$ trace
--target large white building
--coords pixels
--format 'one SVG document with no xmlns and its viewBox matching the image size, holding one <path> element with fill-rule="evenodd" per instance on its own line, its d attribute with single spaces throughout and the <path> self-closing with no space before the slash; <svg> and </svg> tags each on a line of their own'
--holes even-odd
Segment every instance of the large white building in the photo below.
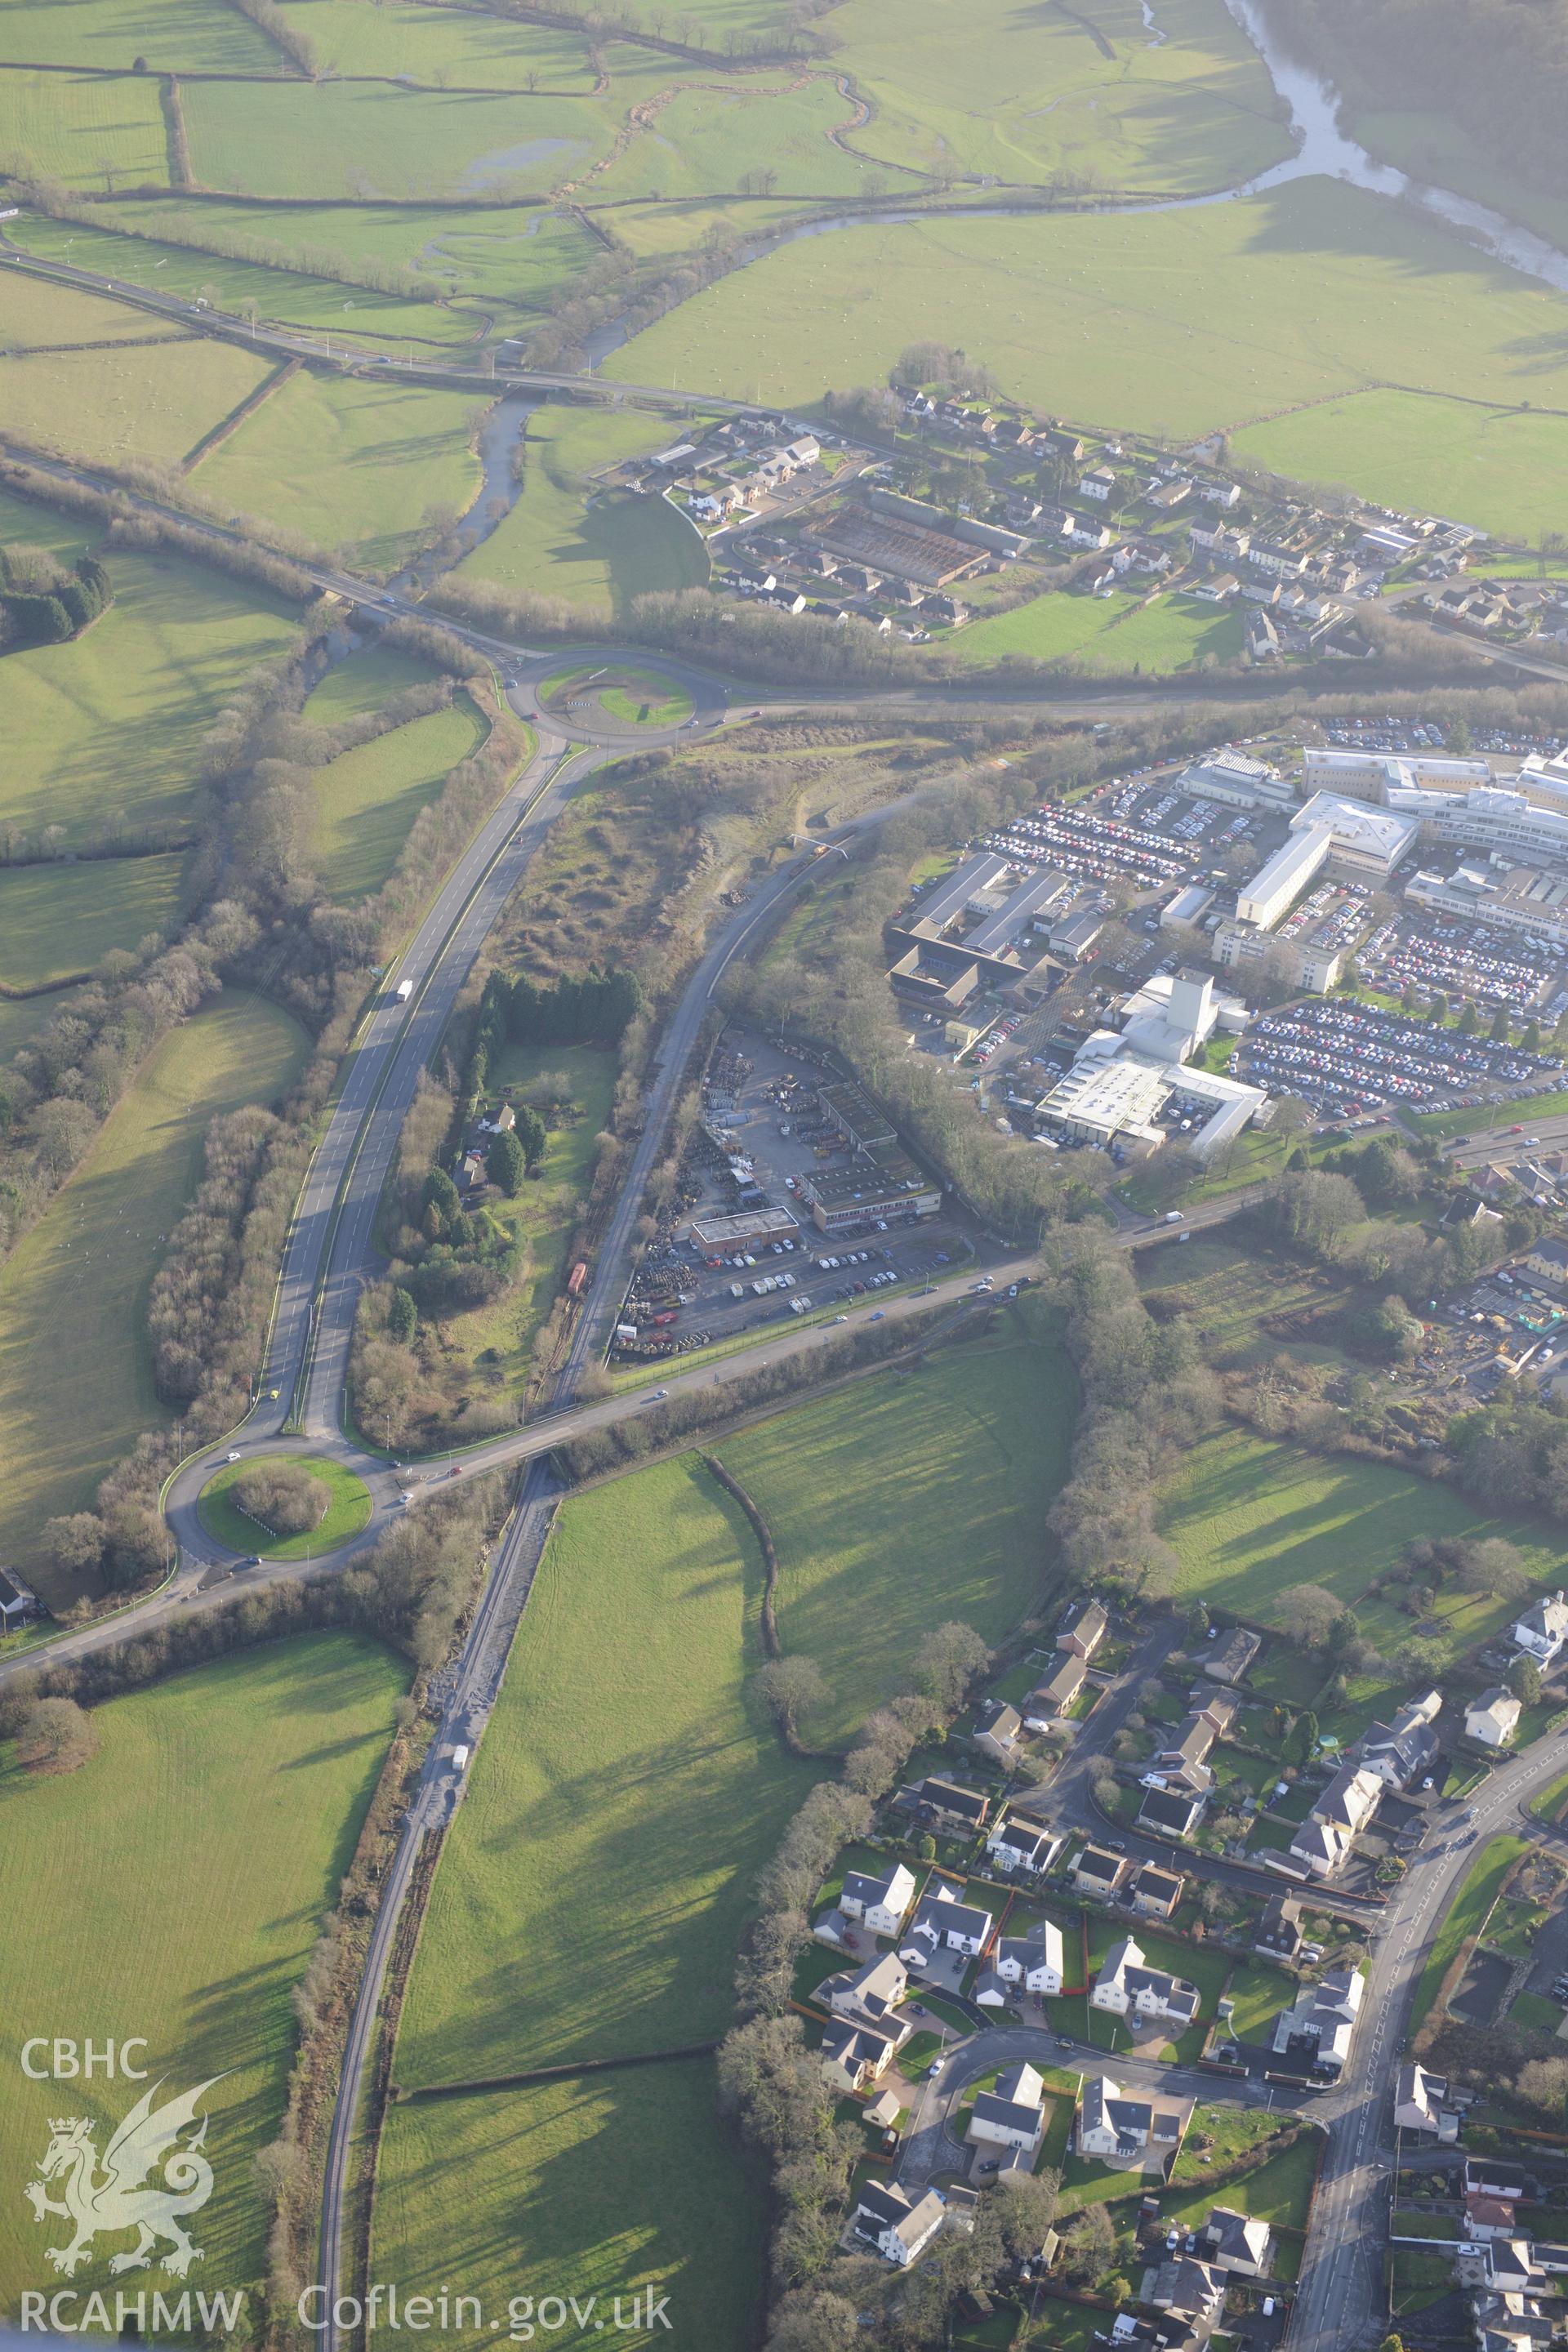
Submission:
<svg viewBox="0 0 1568 2352">
<path fill-rule="evenodd" d="M 1270 762 L 1233 751 L 1224 750 L 1193 764 L 1177 779 L 1177 788 L 1194 796 L 1240 808 L 1289 805 L 1296 798 L 1295 783 Z"/>
<path fill-rule="evenodd" d="M 1121 1034 L 1102 1030 L 1090 1033 L 1071 1069 L 1037 1106 L 1037 1115 L 1049 1126 L 1105 1149 L 1120 1139 L 1158 1150 L 1167 1139 L 1167 1129 L 1158 1123 L 1161 1112 L 1175 1094 L 1207 1112 L 1201 1126 L 1183 1139 L 1204 1158 L 1240 1133 L 1267 1103 L 1267 1093 L 1218 1074 L 1184 1067 L 1178 1062 L 1148 1060 L 1129 1049 Z"/>
</svg>

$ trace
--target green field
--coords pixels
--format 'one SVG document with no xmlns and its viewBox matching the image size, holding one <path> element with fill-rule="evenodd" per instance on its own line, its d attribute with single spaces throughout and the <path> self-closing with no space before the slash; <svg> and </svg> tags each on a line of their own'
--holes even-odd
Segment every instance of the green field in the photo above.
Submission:
<svg viewBox="0 0 1568 2352">
<path fill-rule="evenodd" d="M 8 170 L 18 158 L 31 170 L 70 187 L 101 193 L 121 184 L 167 184 L 168 157 L 158 82 L 149 77 L 106 79 L 7 70 L 3 76 L 5 163 Z M 5 32 L 10 36 L 10 10 L 5 11 Z"/>
<path fill-rule="evenodd" d="M 669 446 L 670 422 L 644 412 L 583 409 L 553 404 L 542 407 L 529 419 L 521 493 L 507 515 L 459 567 L 458 575 L 520 593 L 561 596 L 574 605 L 604 604 L 624 612 L 635 596 L 657 590 L 706 584 L 710 565 L 700 535 L 663 499 L 595 488 L 589 477 L 601 469 Z"/>
<path fill-rule="evenodd" d="M 0 358 L 0 413 L 16 442 L 87 461 L 115 466 L 139 462 L 176 467 L 194 446 L 254 391 L 268 372 L 268 361 L 211 338 L 172 336 L 158 328 L 159 340 L 143 344 L 119 342 L 111 350 L 94 350 L 79 344 L 58 352 L 35 352 Z M 127 315 L 123 309 L 105 304 L 118 327 Z"/>
<path fill-rule="evenodd" d="M 205 1531 L 234 1552 L 279 1560 L 318 1557 L 337 1548 L 363 1528 L 371 1515 L 372 1500 L 363 1482 L 344 1465 L 321 1457 L 286 1454 L 276 1457 L 279 1463 L 300 1468 L 330 1488 L 331 1499 L 323 1519 L 311 1530 L 288 1537 L 271 1535 L 256 1520 L 246 1516 L 231 1498 L 231 1489 L 255 1463 L 225 1464 L 203 1487 L 197 1507 Z"/>
<path fill-rule="evenodd" d="M 776 250 L 644 331 L 605 362 L 605 375 L 791 403 L 817 399 L 827 387 L 879 381 L 908 341 L 931 336 L 983 356 L 1010 394 L 1052 413 L 1179 439 L 1384 381 L 1394 348 L 1406 384 L 1503 404 L 1526 395 L 1541 407 L 1568 408 L 1568 308 L 1561 297 L 1489 261 L 1463 242 L 1339 183 L 1312 179 L 1211 209 L 1128 217 L 1084 215 L 1032 221 L 934 219 L 904 226 L 855 227 Z"/>
<path fill-rule="evenodd" d="M 658 112 L 656 124 L 632 140 L 608 167 L 594 174 L 590 190 L 595 202 L 635 197 L 687 198 L 735 192 L 762 162 L 772 171 L 782 196 L 861 196 L 869 179 L 885 183 L 889 174 L 831 140 L 828 133 L 851 122 L 855 109 L 826 77 L 800 87 L 786 77 L 770 76 L 767 81 L 726 88 L 706 84 L 679 90 Z"/>
<path fill-rule="evenodd" d="M 336 74 L 402 75 L 434 87 L 447 82 L 501 89 L 527 89 L 534 80 L 542 90 L 593 89 L 595 77 L 585 40 L 567 30 L 495 19 L 401 0 L 396 7 L 368 7 L 363 0 L 313 0 L 307 24 L 321 63 Z"/>
<path fill-rule="evenodd" d="M 1076 1382 L 1066 1357 L 1053 1349 L 1006 1345 L 989 1350 L 973 1346 L 938 1355 L 917 1375 L 879 1377 L 721 1442 L 715 1450 L 763 1512 L 780 1558 L 779 1628 L 784 1649 L 814 1657 L 835 1697 L 828 1721 L 810 1726 L 815 1739 L 841 1738 L 899 1684 L 925 1633 L 956 1618 L 994 1642 L 1030 1610 L 1041 1589 L 1041 1524 L 1064 1476 L 1077 1407 Z"/>
<path fill-rule="evenodd" d="M 404 198 L 542 194 L 608 150 L 612 113 L 588 99 L 413 91 L 382 84 L 324 81 L 309 85 L 296 79 L 274 83 L 186 83 L 182 97 L 193 164 L 200 182 L 218 191 L 332 201 L 372 195 Z"/>
<path fill-rule="evenodd" d="M 815 1776 L 812 1767 L 786 1760 L 744 1680 L 756 1666 L 762 1560 L 743 1516 L 689 1456 L 567 1500 L 535 1583 L 505 1685 L 442 1858 L 405 2011 L 394 2071 L 405 2084 L 494 2074 L 521 2067 L 685 2045 L 721 2034 L 731 2017 L 733 1953 L 751 1903 L 752 1878 Z"/>
<path fill-rule="evenodd" d="M 1278 1620 L 1280 1601 L 1305 1582 L 1323 1586 L 1350 1605 L 1361 1603 L 1370 1582 L 1393 1565 L 1412 1538 L 1506 1536 L 1521 1547 L 1527 1569 L 1542 1578 L 1557 1575 L 1560 1550 L 1535 1523 L 1477 1511 L 1450 1487 L 1378 1463 L 1314 1454 L 1237 1430 L 1226 1430 L 1193 1446 L 1167 1492 L 1162 1530 L 1183 1561 L 1178 1591 L 1203 1595 L 1213 1606 L 1265 1623 Z M 1467 1642 L 1476 1640 L 1510 1616 L 1510 1604 L 1446 1592 L 1436 1610 Z M 1394 1648 L 1411 1622 L 1381 1600 L 1358 1609 L 1364 1632 L 1380 1647 Z"/>
<path fill-rule="evenodd" d="M 433 506 L 465 510 L 479 488 L 480 467 L 468 443 L 482 410 L 469 394 L 301 372 L 255 410 L 230 437 L 204 458 L 195 475 L 196 486 L 206 498 L 291 526 L 364 563 L 393 566 L 415 547 Z"/>
<path fill-rule="evenodd" d="M 626 2347 L 667 2345 L 699 2352 L 749 2344 L 763 2268 L 763 2204 L 752 2167 L 717 2120 L 711 2066 L 696 2061 L 579 2077 L 496 2095 L 392 2107 L 384 2128 L 372 2259 L 400 2282 L 400 2294 L 437 2294 L 448 2283 L 481 2298 L 486 2311 L 504 2311 L 520 2293 L 604 2297 L 605 2340 Z M 668 2328 L 632 2326 L 632 2296 L 647 2288 L 668 2294 Z M 437 2330 L 431 2344 L 472 2344 L 472 2333 Z M 378 2330 L 372 2342 L 384 2348 L 402 2339 Z M 622 2295 L 620 2326 L 613 2319 L 616 2294 Z"/>
<path fill-rule="evenodd" d="M 1545 531 L 1568 530 L 1568 482 L 1561 417 L 1456 402 L 1385 389 L 1364 391 L 1249 427 L 1236 436 L 1232 449 L 1237 460 L 1300 480 L 1350 483 L 1382 503 L 1442 514 L 1532 546 Z"/>
<path fill-rule="evenodd" d="M 1530 1850 L 1524 1840 L 1501 1835 L 1489 1839 L 1477 1854 L 1454 1897 L 1443 1914 L 1415 1991 L 1409 2022 L 1412 2030 L 1423 2021 L 1438 1996 L 1444 1979 L 1466 1940 L 1479 1934 L 1505 1878 L 1518 1858 Z"/>
<path fill-rule="evenodd" d="M 437 674 L 426 662 L 379 640 L 366 646 L 331 667 L 306 699 L 303 714 L 310 723 L 328 728 L 379 711 L 390 698 L 412 687 L 428 685 Z"/>
<path fill-rule="evenodd" d="M 94 1710 L 100 1752 L 71 1776 L 33 1778 L 0 1748 L 0 1833 L 9 1885 L 27 1899 L 7 1904 L 0 1919 L 0 1995 L 17 2034 L 148 2038 L 144 2063 L 170 2098 L 214 2077 L 206 2146 L 216 2185 L 192 2233 L 205 2254 L 187 2284 L 211 2290 L 247 2287 L 263 2273 L 266 2223 L 251 2161 L 279 2130 L 296 2032 L 289 1998 L 337 1891 L 381 1764 L 407 1670 L 385 1650 L 345 1634 L 317 1634 L 246 1652 Z M 13 2063 L 0 2197 L 0 2305 L 16 2311 L 20 2292 L 58 2282 L 43 2259 L 68 2224 L 35 2221 L 21 2191 L 47 2143 L 50 2115 L 85 2112 L 100 2124 L 99 2151 L 138 2093 L 121 2081 L 32 2082 Z M 110 2285 L 108 2261 L 128 2240 L 103 2236 L 72 2284 L 82 2291 Z M 121 2282 L 178 2292 L 161 2270 Z"/>
<path fill-rule="evenodd" d="M 974 621 L 951 640 L 953 652 L 966 664 L 990 663 L 1015 656 L 1047 661 L 1073 660 L 1088 667 L 1153 673 L 1175 671 L 1205 660 L 1229 661 L 1242 652 L 1246 625 L 1240 612 L 1188 598 L 1160 595 L 1146 604 L 1141 594 L 1117 592 L 1105 598 L 1051 593 L 994 618 Z"/>
<path fill-rule="evenodd" d="M 205 0 L 158 0 L 155 15 L 150 15 L 145 0 L 74 0 L 68 8 L 55 0 L 0 0 L 0 56 L 33 63 L 94 67 L 107 72 L 127 72 L 137 55 L 156 46 L 152 60 L 155 68 L 273 73 L 279 58 L 272 43 L 237 11 Z"/>
<path fill-rule="evenodd" d="M 153 1391 L 143 1336 L 144 1298 L 169 1231 L 201 1171 L 202 1139 L 210 1118 L 243 1103 L 269 1100 L 286 1087 L 304 1058 L 304 1035 L 286 1014 L 261 1000 L 227 993 L 162 1040 L 68 1184 L 0 1269 L 0 1423 L 8 1433 L 8 1467 L 0 1497 L 0 1555 L 18 1567 L 51 1606 L 64 1607 L 78 1596 L 42 1556 L 38 1533 L 49 1517 L 91 1507 L 97 1483 L 145 1430 L 169 1419 Z"/>
<path fill-rule="evenodd" d="M 448 772 L 485 742 L 489 725 L 468 696 L 461 694 L 447 709 L 428 714 L 342 755 L 318 772 L 314 783 L 315 811 L 306 852 L 333 898 L 344 901 L 361 898 L 378 890 L 390 873 L 420 810 L 435 798 Z"/>
<path fill-rule="evenodd" d="M 284 652 L 293 635 L 281 604 L 258 589 L 171 555 L 112 552 L 108 560 L 115 603 L 83 635 L 68 644 L 29 649 L 5 656 L 5 758 L 0 765 L 0 818 L 34 835 L 51 824 L 64 827 L 68 843 L 123 817 L 132 824 L 188 817 L 202 739 L 227 697 L 255 667 Z M 21 518 L 14 536 L 51 543 L 48 511 L 17 502 L 0 512 L 7 539 L 12 515 Z"/>
<path fill-rule="evenodd" d="M 93 968 L 111 950 L 133 949 L 152 932 L 167 933 L 180 904 L 183 857 L 171 855 L 68 863 L 37 864 L 0 869 L 0 984 L 14 987 L 37 987 Z"/>
<path fill-rule="evenodd" d="M 181 330 L 142 310 L 14 269 L 6 276 L 5 344 L 14 352 L 74 346 L 97 346 L 154 337 L 173 339 Z M 68 257 L 79 268 L 94 266 L 79 250 Z M 78 231 L 85 238 L 92 233 Z"/>
</svg>

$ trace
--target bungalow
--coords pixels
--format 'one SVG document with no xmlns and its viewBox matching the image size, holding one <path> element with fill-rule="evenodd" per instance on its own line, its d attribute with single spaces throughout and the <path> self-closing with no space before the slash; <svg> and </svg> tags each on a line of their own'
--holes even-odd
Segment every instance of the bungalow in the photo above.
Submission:
<svg viewBox="0 0 1568 2352">
<path fill-rule="evenodd" d="M 927 1809 L 963 1828 L 974 1831 L 984 1828 L 990 1810 L 990 1800 L 982 1792 L 942 1778 L 927 1778 L 920 1786 L 918 1793 L 921 1801 Z"/>
<path fill-rule="evenodd" d="M 1077 1603 L 1069 1612 L 1056 1635 L 1056 1647 L 1087 1661 L 1091 1660 L 1103 1640 L 1108 1629 L 1107 1612 L 1097 1601 Z"/>
<path fill-rule="evenodd" d="M 982 1726 L 974 1734 L 973 1745 L 1005 1764 L 1011 1762 L 1020 1750 L 1023 1736 L 1023 1724 L 1018 1711 L 1009 1704 L 996 1703 L 988 1709 Z"/>
<path fill-rule="evenodd" d="M 900 2267 L 913 2263 L 941 2228 L 946 2210 L 942 2196 L 929 2189 L 915 2201 L 895 2182 L 865 2181 L 858 2187 L 852 2228 L 855 2236 L 873 2246 L 888 2261 Z"/>
<path fill-rule="evenodd" d="M 879 1875 L 847 1871 L 837 1907 L 848 1917 L 862 1922 L 869 1933 L 888 1937 L 897 1936 L 915 1895 L 915 1879 L 907 1866 L 900 1862 L 887 1874 Z"/>
<path fill-rule="evenodd" d="M 1254 1950 L 1289 1962 L 1295 1960 L 1305 1938 L 1300 1925 L 1300 1904 L 1297 1898 L 1275 1894 L 1267 1905 L 1254 1939 Z"/>
<path fill-rule="evenodd" d="M 1361 1760 L 1366 1769 L 1378 1775 L 1387 1787 L 1399 1790 L 1407 1789 L 1429 1770 L 1437 1755 L 1440 1744 L 1433 1726 L 1441 1709 L 1441 1694 L 1434 1689 L 1401 1706 L 1391 1724 L 1373 1722 L 1358 1745 Z"/>
<path fill-rule="evenodd" d="M 1219 603 L 1230 601 L 1240 593 L 1240 583 L 1236 574 L 1227 570 L 1193 581 L 1189 593 L 1197 600 Z"/>
<path fill-rule="evenodd" d="M 1457 2118 L 1443 2107 L 1447 2087 L 1446 2079 L 1435 2076 L 1417 2063 L 1410 2062 L 1400 2067 L 1395 2084 L 1394 2119 L 1398 2130 L 1425 2132 L 1451 2140 L 1456 2135 Z"/>
<path fill-rule="evenodd" d="M 1026 1992 L 1042 1998 L 1055 1998 L 1062 1992 L 1065 1982 L 1065 1953 L 1062 1931 L 1054 1922 L 1043 1920 L 1020 1936 L 999 1938 L 994 1958 L 995 1975 L 1009 1988 L 1022 1987 Z"/>
<path fill-rule="evenodd" d="M 818 2053 L 822 2075 L 832 2088 L 845 2094 L 855 2094 L 880 2077 L 894 2054 L 900 2038 L 854 2019 L 835 2017 L 826 2025 Z"/>
<path fill-rule="evenodd" d="M 1068 1712 L 1085 1683 L 1088 1669 L 1082 1656 L 1068 1652 L 1052 1675 L 1029 1694 L 1024 1704 L 1023 1719 L 1026 1729 L 1043 1729 Z"/>
<path fill-rule="evenodd" d="M 1487 2156 L 1465 2158 L 1460 2186 L 1465 2195 L 1476 2191 L 1517 2201 L 1532 2194 L 1533 2178 L 1521 2163 Z"/>
<path fill-rule="evenodd" d="M 1005 1818 L 989 1837 L 985 1850 L 995 1866 L 1009 1872 L 1024 1872 L 1035 1876 L 1043 1876 L 1048 1872 L 1066 1841 L 1061 1835 L 1022 1819 Z"/>
<path fill-rule="evenodd" d="M 1188 479 L 1179 478 L 1151 489 L 1145 493 L 1145 503 L 1154 511 L 1162 513 L 1173 512 L 1186 501 L 1193 492 L 1194 485 Z"/>
<path fill-rule="evenodd" d="M 489 1117 L 481 1116 L 477 1122 L 479 1132 L 496 1135 L 514 1131 L 516 1125 L 516 1114 L 511 1105 L 504 1103 Z"/>
<path fill-rule="evenodd" d="M 908 1970 L 898 1956 L 889 1952 L 879 1956 L 833 1989 L 829 1995 L 829 2007 L 836 2015 L 865 2021 L 881 2031 L 902 2034 L 895 2012 L 907 1996 Z"/>
<path fill-rule="evenodd" d="M 1183 2255 L 1160 2264 L 1153 2273 L 1147 2298 L 1157 2309 L 1169 2311 L 1203 2331 L 1212 2327 L 1223 2312 L 1228 2280 L 1224 2271 L 1203 2261 Z"/>
<path fill-rule="evenodd" d="M 1142 1949 L 1129 1937 L 1113 1946 L 1089 1994 L 1090 2006 L 1124 2017 L 1131 2013 L 1139 2018 L 1170 2022 L 1180 2031 L 1192 2024 L 1201 2009 L 1201 1995 L 1195 1986 L 1169 1973 L 1148 1968 Z"/>
<path fill-rule="evenodd" d="M 1144 1916 L 1169 1919 L 1178 1907 L 1184 1884 L 1180 1875 L 1145 1864 L 1138 1873 L 1132 1883 L 1129 1898 L 1131 1907 Z"/>
<path fill-rule="evenodd" d="M 1505 1687 L 1494 1686 L 1482 1693 L 1466 1707 L 1465 1734 L 1468 1738 L 1489 1748 L 1502 1748 L 1514 1738 L 1522 1710 L 1520 1699 Z"/>
<path fill-rule="evenodd" d="M 1519 1649 L 1531 1656 L 1541 1665 L 1553 1662 L 1568 1639 L 1568 1600 L 1561 1587 L 1554 1593 L 1543 1597 L 1511 1627 L 1512 1638 Z"/>
<path fill-rule="evenodd" d="M 1208 1678 L 1233 1685 L 1241 1681 L 1258 1655 L 1261 1646 L 1261 1636 L 1244 1627 L 1237 1626 L 1205 1657 L 1203 1671 Z"/>
<path fill-rule="evenodd" d="M 1327 1971 L 1318 1986 L 1304 1988 L 1294 2009 L 1285 2012 L 1278 2022 L 1273 2045 L 1275 2053 L 1288 2056 L 1302 2070 L 1338 2076 L 1347 2058 L 1364 1990 L 1364 1979 L 1355 1970 L 1342 1969 Z"/>
<path fill-rule="evenodd" d="M 1184 1718 L 1170 1744 L 1156 1752 L 1142 1778 L 1143 1787 L 1183 1790 L 1205 1797 L 1213 1789 L 1215 1774 L 1205 1760 L 1217 1735 L 1215 1725 L 1207 1712 L 1194 1712 Z"/>
<path fill-rule="evenodd" d="M 1180 1841 L 1187 1837 L 1204 1810 L 1205 1798 L 1184 1790 L 1169 1790 L 1162 1788 L 1146 1790 L 1133 1827 L 1150 1830 L 1160 1835 Z"/>
<path fill-rule="evenodd" d="M 15 1570 L 0 1570 L 0 1632 L 10 1632 L 43 1614 L 42 1607 L 36 1594 Z"/>
<path fill-rule="evenodd" d="M 972 2110 L 968 2135 L 971 2140 L 1022 2150 L 1032 2158 L 1039 2147 L 1044 2126 L 1044 2087 L 1041 2076 L 1026 2062 L 1005 2069 L 998 2077 L 993 2091 L 977 2093 Z"/>
<path fill-rule="evenodd" d="M 905 1967 L 927 1967 L 937 1949 L 945 1948 L 973 1958 L 978 1957 L 992 1934 L 993 1914 L 979 1907 L 962 1903 L 949 1883 L 940 1881 L 933 1890 L 929 1888 L 917 1908 L 898 1953 Z"/>
<path fill-rule="evenodd" d="M 1214 2208 L 1201 2234 L 1209 2263 L 1236 2275 L 1257 2277 L 1268 2276 L 1273 2253 L 1272 2232 L 1267 2222 L 1248 2217 L 1230 2208 Z"/>
<path fill-rule="evenodd" d="M 1071 1866 L 1072 1882 L 1080 1892 L 1109 1897 L 1114 1893 L 1131 1866 L 1126 1858 L 1090 1843 L 1081 1851 Z"/>
<path fill-rule="evenodd" d="M 1151 2149 L 1173 2150 L 1180 2147 L 1184 2120 L 1179 2108 L 1156 2109 L 1149 2099 L 1134 2095 L 1106 2075 L 1083 2078 L 1079 2112 L 1077 2141 L 1079 2155 L 1127 2159 Z"/>
<path fill-rule="evenodd" d="M 1516 2233 L 1516 2208 L 1511 2200 L 1473 2191 L 1467 2194 L 1464 2201 L 1463 2231 L 1467 2240 L 1482 2242 L 1495 2239 L 1511 2239 Z"/>
<path fill-rule="evenodd" d="M 926 614 L 955 627 L 963 625 L 969 617 L 969 607 L 944 593 L 934 593 L 926 598 L 922 609 Z"/>
</svg>

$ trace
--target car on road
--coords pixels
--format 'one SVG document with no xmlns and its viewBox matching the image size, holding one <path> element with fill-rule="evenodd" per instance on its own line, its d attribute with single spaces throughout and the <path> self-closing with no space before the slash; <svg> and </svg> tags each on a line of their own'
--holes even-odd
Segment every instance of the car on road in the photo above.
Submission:
<svg viewBox="0 0 1568 2352">
<path fill-rule="evenodd" d="M 657 1402 L 665 1400 L 668 1394 L 668 1390 L 661 1388 L 652 1392 L 648 1402 Z"/>
<path fill-rule="evenodd" d="M 226 1454 L 225 1458 L 226 1464 L 231 1464 L 237 1463 L 242 1458 L 241 1452 L 237 1449 L 232 1449 Z"/>
<path fill-rule="evenodd" d="M 869 1321 L 874 1322 L 885 1319 L 885 1310 L 877 1310 L 868 1318 Z"/>
<path fill-rule="evenodd" d="M 931 2063 L 929 2069 L 929 2078 L 933 2079 L 941 2074 L 944 2063 L 944 2056 L 939 2055 Z"/>
</svg>

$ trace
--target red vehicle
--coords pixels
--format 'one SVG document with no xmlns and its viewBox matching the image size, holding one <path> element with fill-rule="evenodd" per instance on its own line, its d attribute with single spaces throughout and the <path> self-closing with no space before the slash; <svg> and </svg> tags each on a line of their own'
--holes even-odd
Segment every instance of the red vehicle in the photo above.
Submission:
<svg viewBox="0 0 1568 2352">
<path fill-rule="evenodd" d="M 677 1310 L 670 1310 L 656 1316 L 651 1319 L 655 1328 L 665 1328 L 674 1323 L 677 1319 Z"/>
</svg>

